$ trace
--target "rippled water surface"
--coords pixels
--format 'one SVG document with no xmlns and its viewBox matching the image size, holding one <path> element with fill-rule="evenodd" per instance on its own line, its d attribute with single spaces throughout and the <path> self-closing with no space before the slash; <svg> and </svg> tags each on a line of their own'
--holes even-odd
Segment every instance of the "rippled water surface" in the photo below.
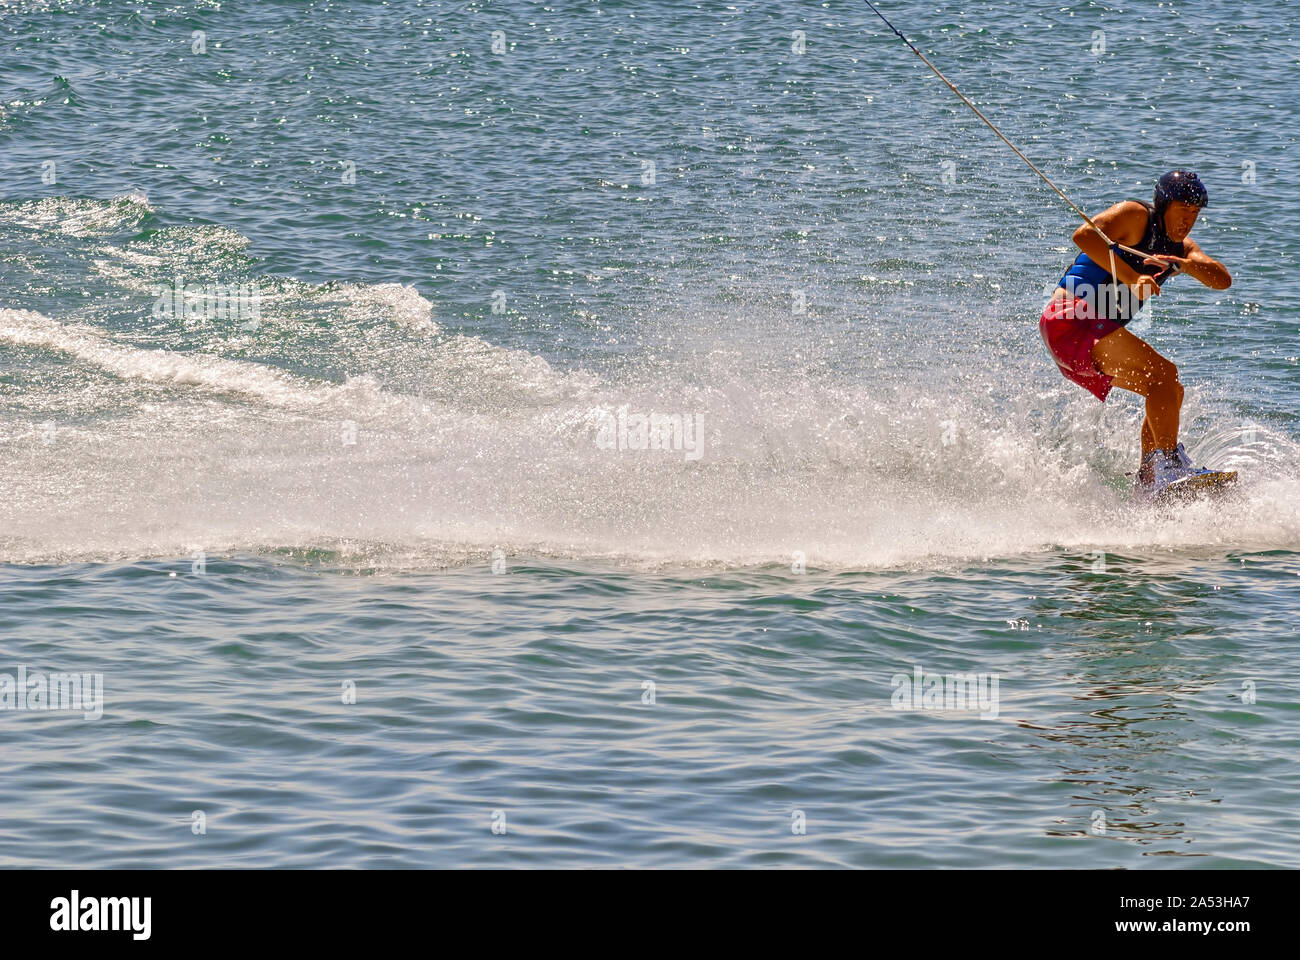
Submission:
<svg viewBox="0 0 1300 960">
<path fill-rule="evenodd" d="M 1072 257 L 1073 214 L 861 3 L 636 3 L 6 3 L 0 14 L 0 708 L 9 676 L 70 672 L 104 677 L 101 711 L 0 709 L 0 866 L 1300 867 L 1300 689 L 1292 670 L 1300 593 L 1300 301 L 1288 280 L 1297 249 L 1296 24 L 1288 4 L 885 4 L 893 21 L 1085 209 L 1140 196 L 1171 166 L 1198 169 L 1212 196 L 1192 235 L 1234 275 L 1224 292 L 1179 277 L 1132 328 L 1178 364 L 1187 390 L 1182 437 L 1195 459 L 1242 473 L 1232 497 L 1163 511 L 1129 502 L 1142 401 L 1118 389 L 1104 406 L 1056 373 L 1036 330 L 1041 305 Z M 914 678 L 975 674 L 998 693 L 991 709 L 897 709 Z M 652 415 L 683 424 L 691 442 L 678 449 L 628 449 L 618 438 Z M 247 290 L 257 310 L 215 310 Z"/>
</svg>

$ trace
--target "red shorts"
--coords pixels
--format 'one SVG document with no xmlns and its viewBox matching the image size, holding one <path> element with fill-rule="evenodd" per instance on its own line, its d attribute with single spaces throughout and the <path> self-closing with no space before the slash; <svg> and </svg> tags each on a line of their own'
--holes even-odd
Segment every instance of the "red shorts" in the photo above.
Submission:
<svg viewBox="0 0 1300 960">
<path fill-rule="evenodd" d="M 1087 301 L 1081 298 L 1067 298 L 1048 303 L 1040 319 L 1040 331 L 1046 345 L 1062 374 L 1067 378 L 1088 390 L 1104 402 L 1111 389 L 1112 377 L 1100 371 L 1092 358 L 1091 352 L 1096 343 L 1122 325 L 1112 320 L 1095 317 Z"/>
</svg>

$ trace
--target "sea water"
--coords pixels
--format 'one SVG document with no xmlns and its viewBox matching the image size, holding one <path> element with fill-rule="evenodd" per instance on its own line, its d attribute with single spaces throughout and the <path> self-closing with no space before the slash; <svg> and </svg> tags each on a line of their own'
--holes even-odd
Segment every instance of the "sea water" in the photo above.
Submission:
<svg viewBox="0 0 1300 960">
<path fill-rule="evenodd" d="M 17 2 L 0 9 L 0 760 L 0 866 L 121 867 L 792 866 L 796 867 L 1300 867 L 1300 686 L 1294 672 L 1300 587 L 1300 300 L 1288 280 L 1297 253 L 1296 18 L 1289 4 L 984 4 L 886 4 L 892 21 L 1086 211 L 1144 197 L 1168 168 L 1198 170 L 1211 196 L 1192 234 L 1235 278 L 1222 292 L 1178 277 L 1131 328 L 1177 364 L 1187 391 L 1181 436 L 1197 463 L 1241 471 L 1236 495 L 1165 511 L 1132 505 L 1125 473 L 1137 467 L 1142 399 L 1117 389 L 1104 405 L 1060 376 L 1039 339 L 1037 316 L 1070 260 L 1078 218 L 861 3 L 375 2 L 295 4 Z"/>
</svg>

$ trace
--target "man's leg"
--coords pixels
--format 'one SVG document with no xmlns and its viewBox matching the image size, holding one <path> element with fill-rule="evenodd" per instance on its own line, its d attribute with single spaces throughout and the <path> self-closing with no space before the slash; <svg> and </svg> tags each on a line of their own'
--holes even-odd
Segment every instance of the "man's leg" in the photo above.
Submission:
<svg viewBox="0 0 1300 960">
<path fill-rule="evenodd" d="M 1142 441 L 1144 455 L 1155 448 L 1172 451 L 1176 448 L 1183 392 L 1176 366 L 1144 341 L 1122 327 L 1100 340 L 1092 349 L 1092 358 L 1102 372 L 1113 378 L 1113 385 L 1146 397 L 1146 416 L 1144 420 Z"/>
<path fill-rule="evenodd" d="M 1154 481 L 1154 464 L 1149 458 L 1152 452 L 1157 449 L 1154 434 L 1151 428 L 1149 419 L 1144 415 L 1141 433 L 1141 454 L 1136 475 L 1139 483 L 1149 484 Z"/>
</svg>

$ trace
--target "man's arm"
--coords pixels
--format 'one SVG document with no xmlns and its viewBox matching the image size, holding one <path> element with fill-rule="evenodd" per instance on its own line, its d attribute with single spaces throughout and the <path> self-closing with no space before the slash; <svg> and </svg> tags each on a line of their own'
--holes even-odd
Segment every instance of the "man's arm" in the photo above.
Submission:
<svg viewBox="0 0 1300 960">
<path fill-rule="evenodd" d="M 1095 223 L 1114 241 L 1130 246 L 1140 242 L 1145 231 L 1147 216 L 1146 208 L 1135 201 L 1124 201 L 1115 205 L 1093 218 Z M 1105 269 L 1110 270 L 1110 252 L 1107 245 L 1098 233 L 1085 223 L 1074 232 L 1073 239 L 1077 246 L 1096 263 Z M 1115 257 L 1115 271 L 1118 281 L 1131 287 L 1138 283 L 1139 273 L 1119 257 Z M 1149 292 L 1158 293 L 1158 289 L 1153 284 Z"/>
<path fill-rule="evenodd" d="M 1210 288 L 1220 290 L 1229 288 L 1233 280 L 1223 264 L 1205 254 L 1196 242 L 1188 238 L 1183 241 L 1186 258 L 1172 258 L 1181 265 L 1184 272 L 1192 276 Z"/>
</svg>

